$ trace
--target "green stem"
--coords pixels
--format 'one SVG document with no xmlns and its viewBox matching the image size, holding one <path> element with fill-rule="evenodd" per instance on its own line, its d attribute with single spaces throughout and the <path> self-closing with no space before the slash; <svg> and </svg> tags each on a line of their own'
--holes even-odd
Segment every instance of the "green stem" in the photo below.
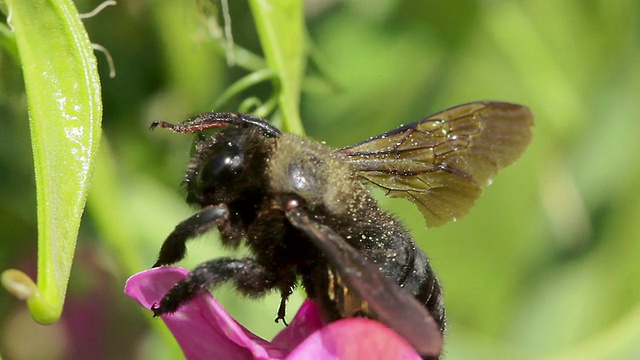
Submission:
<svg viewBox="0 0 640 360">
<path fill-rule="evenodd" d="M 269 67 L 276 72 L 280 81 L 280 91 L 278 95 L 278 103 L 283 120 L 284 131 L 300 134 L 304 134 L 299 111 L 301 81 L 305 65 L 304 38 L 304 21 L 302 5 L 302 1 L 296 0 L 283 0 L 275 2 L 270 2 L 258 0 L 250 0 L 249 2 L 266 59 Z"/>
</svg>

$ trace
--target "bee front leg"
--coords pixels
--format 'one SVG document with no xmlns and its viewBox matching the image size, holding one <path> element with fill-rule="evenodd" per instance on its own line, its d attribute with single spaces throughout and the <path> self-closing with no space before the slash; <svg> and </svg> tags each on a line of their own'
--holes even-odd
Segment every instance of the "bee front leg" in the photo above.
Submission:
<svg viewBox="0 0 640 360">
<path fill-rule="evenodd" d="M 186 251 L 186 241 L 206 232 L 215 226 L 219 226 L 229 222 L 229 211 L 226 204 L 207 206 L 200 210 L 192 216 L 178 224 L 173 231 L 164 242 L 159 253 L 158 259 L 153 267 L 172 264 L 184 258 Z"/>
</svg>

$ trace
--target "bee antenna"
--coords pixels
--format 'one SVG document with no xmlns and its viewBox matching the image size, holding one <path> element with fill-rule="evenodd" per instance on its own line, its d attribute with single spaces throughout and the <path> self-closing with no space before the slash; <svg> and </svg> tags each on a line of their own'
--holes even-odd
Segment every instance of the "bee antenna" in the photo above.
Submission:
<svg viewBox="0 0 640 360">
<path fill-rule="evenodd" d="M 271 137 L 280 137 L 281 131 L 261 118 L 247 114 L 237 113 L 211 113 L 201 113 L 181 124 L 175 125 L 162 121 L 155 121 L 150 124 L 150 131 L 158 127 L 163 128 L 168 128 L 177 133 L 194 133 L 213 128 L 223 127 L 229 125 L 247 125 L 254 126 L 262 130 L 265 135 Z"/>
<path fill-rule="evenodd" d="M 157 121 L 154 121 L 150 124 L 149 129 L 151 131 L 156 130 L 154 129 L 158 127 L 163 128 L 168 128 L 173 129 L 174 127 L 174 125 L 167 122 L 161 121 L 155 120 Z"/>
</svg>

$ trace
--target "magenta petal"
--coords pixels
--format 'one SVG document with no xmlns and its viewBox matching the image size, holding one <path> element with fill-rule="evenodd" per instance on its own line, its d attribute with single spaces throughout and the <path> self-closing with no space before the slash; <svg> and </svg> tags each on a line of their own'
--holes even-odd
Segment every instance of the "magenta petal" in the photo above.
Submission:
<svg viewBox="0 0 640 360">
<path fill-rule="evenodd" d="M 315 303 L 308 299 L 302 304 L 302 305 L 293 319 L 290 325 L 282 330 L 272 341 L 272 344 L 281 348 L 289 350 L 293 350 L 298 345 L 309 336 L 323 326 L 319 311 Z"/>
<path fill-rule="evenodd" d="M 405 340 L 392 330 L 378 322 L 369 319 L 359 318 L 350 318 L 333 322 L 311 335 L 292 351 L 286 359 L 291 360 L 318 359 L 352 360 L 361 359 L 401 359 L 422 360 L 416 352 Z"/>
<path fill-rule="evenodd" d="M 268 342 L 253 334 L 234 320 L 215 299 L 208 291 L 195 299 L 181 306 L 176 313 L 161 317 L 177 340 L 188 360 L 211 359 L 283 359 L 289 351 L 273 346 Z M 125 293 L 137 301 L 149 310 L 154 303 L 158 303 L 170 288 L 188 274 L 187 270 L 177 267 L 162 267 L 141 272 L 129 278 L 125 287 Z"/>
</svg>

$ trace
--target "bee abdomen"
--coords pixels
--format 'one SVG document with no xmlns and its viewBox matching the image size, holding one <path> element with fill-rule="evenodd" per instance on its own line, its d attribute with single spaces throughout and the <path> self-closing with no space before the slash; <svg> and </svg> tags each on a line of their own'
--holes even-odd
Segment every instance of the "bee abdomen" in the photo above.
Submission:
<svg viewBox="0 0 640 360">
<path fill-rule="evenodd" d="M 429 312 L 440 327 L 441 332 L 444 332 L 446 323 L 444 303 L 441 289 L 439 281 L 435 273 L 431 268 L 429 261 L 425 255 L 420 249 L 416 248 L 415 256 L 410 273 L 404 282 L 400 284 L 403 289 L 410 292 Z"/>
</svg>

